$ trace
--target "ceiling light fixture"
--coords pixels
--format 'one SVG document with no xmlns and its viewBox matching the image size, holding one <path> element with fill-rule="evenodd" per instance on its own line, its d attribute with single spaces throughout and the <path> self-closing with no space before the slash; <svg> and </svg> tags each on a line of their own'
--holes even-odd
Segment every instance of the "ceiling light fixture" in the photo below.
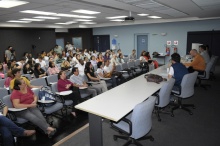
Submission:
<svg viewBox="0 0 220 146">
<path fill-rule="evenodd" d="M 94 24 L 98 24 L 95 22 L 82 22 L 82 24 L 87 24 L 91 25 Z"/>
<path fill-rule="evenodd" d="M 73 12 L 77 13 L 90 14 L 97 14 L 101 12 L 87 10 L 80 9 L 78 10 L 70 11 Z"/>
<path fill-rule="evenodd" d="M 43 19 L 38 19 L 26 18 L 22 18 L 24 19 L 20 19 L 18 20 L 27 21 L 46 21 Z"/>
<path fill-rule="evenodd" d="M 61 19 L 59 17 L 55 17 L 43 16 L 36 16 L 38 17 L 34 17 L 32 18 L 43 19 Z"/>
<path fill-rule="evenodd" d="M 106 17 L 106 19 L 115 19 L 124 18 L 128 16 L 114 16 L 112 17 Z"/>
<path fill-rule="evenodd" d="M 112 21 L 121 22 L 125 20 L 119 19 L 111 19 L 113 20 L 109 20 Z"/>
<path fill-rule="evenodd" d="M 88 22 L 93 20 L 81 19 L 76 19 L 76 21 L 81 21 Z"/>
<path fill-rule="evenodd" d="M 0 3 L 0 8 L 10 8 L 22 5 L 29 3 L 29 2 L 24 1 L 10 0 L 1 0 Z"/>
<path fill-rule="evenodd" d="M 27 13 L 34 14 L 47 15 L 54 15 L 57 13 L 49 12 L 40 11 L 30 10 L 26 10 L 24 11 L 19 11 L 22 13 Z"/>
<path fill-rule="evenodd" d="M 163 17 L 155 16 L 147 16 L 150 18 L 157 19 L 161 18 Z"/>
<path fill-rule="evenodd" d="M 32 21 L 23 21 L 15 20 L 11 20 L 6 22 L 19 23 L 30 23 Z"/>
<path fill-rule="evenodd" d="M 146 14 L 142 13 L 141 14 L 137 14 L 137 15 L 142 16 L 148 16 L 150 14 Z"/>
</svg>

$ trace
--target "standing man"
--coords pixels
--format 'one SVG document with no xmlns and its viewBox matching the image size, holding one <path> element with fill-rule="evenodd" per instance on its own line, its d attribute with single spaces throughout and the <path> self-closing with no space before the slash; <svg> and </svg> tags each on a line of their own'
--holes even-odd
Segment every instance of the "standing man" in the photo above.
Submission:
<svg viewBox="0 0 220 146">
<path fill-rule="evenodd" d="M 12 49 L 12 46 L 9 46 L 7 50 L 5 50 L 5 62 L 9 62 L 7 61 L 11 60 L 12 51 L 11 53 Z"/>
<path fill-rule="evenodd" d="M 58 54 L 62 54 L 63 48 L 61 46 L 55 45 L 54 51 Z"/>
<path fill-rule="evenodd" d="M 77 67 L 73 67 L 72 70 L 73 75 L 70 77 L 70 81 L 76 85 L 78 87 L 87 87 L 87 89 L 84 89 L 86 92 L 93 95 L 93 97 L 97 95 L 97 91 L 100 95 L 101 91 L 101 88 L 100 90 L 96 90 L 95 88 L 88 87 L 88 86 L 81 76 L 79 75 L 79 71 Z"/>
</svg>

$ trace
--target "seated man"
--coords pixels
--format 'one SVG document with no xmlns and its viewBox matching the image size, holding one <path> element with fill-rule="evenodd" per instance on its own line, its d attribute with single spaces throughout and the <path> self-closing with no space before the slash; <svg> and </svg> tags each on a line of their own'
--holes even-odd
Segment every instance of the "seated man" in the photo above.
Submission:
<svg viewBox="0 0 220 146">
<path fill-rule="evenodd" d="M 186 67 L 181 63 L 180 62 L 181 58 L 179 54 L 177 53 L 173 53 L 171 56 L 171 61 L 172 63 L 169 69 L 168 76 L 168 78 L 173 78 L 175 79 L 175 83 L 173 89 L 173 90 L 178 91 L 179 91 L 179 88 L 182 81 L 183 76 L 186 74 L 188 74 L 188 71 Z"/>
<path fill-rule="evenodd" d="M 101 93 L 101 89 L 91 88 L 93 87 L 88 87 L 88 86 L 81 76 L 79 75 L 79 71 L 77 67 L 73 67 L 72 70 L 73 75 L 70 77 L 70 81 L 76 85 L 74 86 L 81 87 L 87 87 L 89 88 L 85 89 L 87 93 L 92 94 L 93 96 L 93 97 L 97 95 L 97 93 L 99 94 Z"/>
<path fill-rule="evenodd" d="M 1 110 L 0 119 L 0 133 L 2 137 L 3 143 L 4 146 L 13 146 L 14 144 L 14 138 L 13 136 L 19 137 L 20 136 L 30 136 L 34 134 L 35 134 L 35 130 L 26 130 L 22 128 L 17 126 L 16 124 L 6 117 L 6 115 L 8 111 L 8 109 L 6 105 L 0 100 L 0 112 Z"/>
<path fill-rule="evenodd" d="M 198 53 L 196 49 L 192 49 L 190 52 L 190 54 L 193 58 L 193 61 L 190 63 L 185 63 L 183 64 L 187 67 L 192 67 L 192 69 L 193 70 L 189 70 L 189 72 L 193 72 L 195 70 L 199 72 L 199 74 L 203 74 L 205 70 L 206 66 L 204 58 Z M 191 68 L 187 68 L 190 69 L 191 69 Z"/>
</svg>

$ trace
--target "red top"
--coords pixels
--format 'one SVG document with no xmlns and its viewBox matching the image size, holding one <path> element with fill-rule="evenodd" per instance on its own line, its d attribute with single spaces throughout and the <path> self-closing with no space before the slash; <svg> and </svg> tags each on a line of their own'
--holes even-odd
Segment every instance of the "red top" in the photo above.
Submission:
<svg viewBox="0 0 220 146">
<path fill-rule="evenodd" d="M 59 92 L 66 91 L 70 89 L 66 89 L 66 85 L 69 84 L 71 84 L 73 87 L 73 83 L 66 79 L 65 80 L 61 79 L 59 79 L 57 83 L 57 88 Z"/>
<path fill-rule="evenodd" d="M 10 98 L 11 98 L 11 100 L 15 99 L 19 99 L 21 104 L 31 104 L 34 100 L 34 94 L 32 90 L 30 89 L 32 88 L 27 87 L 27 93 L 22 93 L 18 90 L 13 90 L 13 91 Z"/>
</svg>

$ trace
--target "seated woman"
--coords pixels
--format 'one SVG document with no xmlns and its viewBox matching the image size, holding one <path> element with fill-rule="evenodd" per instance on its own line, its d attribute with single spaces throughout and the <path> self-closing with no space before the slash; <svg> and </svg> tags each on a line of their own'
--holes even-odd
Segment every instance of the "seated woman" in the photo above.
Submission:
<svg viewBox="0 0 220 146">
<path fill-rule="evenodd" d="M 58 68 L 55 64 L 54 62 L 50 61 L 49 63 L 49 67 L 47 71 L 49 75 L 51 75 L 58 74 L 60 70 Z"/>
<path fill-rule="evenodd" d="M 33 92 L 25 83 L 23 79 L 15 79 L 14 84 L 13 91 L 10 98 L 13 104 L 14 108 L 28 108 L 25 110 L 23 110 L 15 113 L 16 116 L 27 120 L 36 125 L 45 132 L 48 136 L 49 137 L 53 136 L 56 131 L 56 129 L 52 127 L 50 127 L 46 120 L 40 111 L 37 107 L 37 102 L 38 98 Z"/>
<path fill-rule="evenodd" d="M 104 62 L 104 57 L 103 59 L 102 53 L 99 53 L 97 59 L 96 58 L 97 62 Z"/>
<path fill-rule="evenodd" d="M 94 66 L 92 67 L 97 66 L 97 62 L 95 56 L 92 55 L 90 59 L 91 60 L 91 64 Z"/>
<path fill-rule="evenodd" d="M 104 81 L 100 81 L 100 78 L 95 75 L 93 67 L 91 63 L 92 62 L 87 62 L 85 66 L 85 70 L 83 71 L 85 71 L 85 75 L 86 75 L 89 81 L 98 82 L 100 83 L 92 86 L 94 87 L 95 85 L 97 88 L 101 88 L 102 90 L 102 92 L 106 92 L 108 90 L 107 87 L 106 82 Z"/>
<path fill-rule="evenodd" d="M 120 62 L 121 64 L 126 62 L 124 60 L 123 57 L 124 57 L 122 53 L 120 53 L 118 57 L 119 64 Z"/>
<path fill-rule="evenodd" d="M 61 70 L 64 71 L 68 71 L 71 67 L 69 62 L 65 60 L 64 60 L 61 65 Z"/>
<path fill-rule="evenodd" d="M 110 53 L 106 52 L 103 58 L 104 58 L 104 61 L 109 60 L 111 59 L 109 54 Z"/>
<path fill-rule="evenodd" d="M 34 74 L 36 78 L 41 78 L 45 76 L 46 76 L 46 72 L 42 69 L 40 63 L 36 63 L 34 66 Z"/>
<path fill-rule="evenodd" d="M 58 78 L 57 87 L 59 92 L 71 90 L 74 91 L 71 94 L 64 96 L 64 99 L 68 100 L 72 100 L 73 101 L 72 110 L 72 114 L 75 118 L 76 116 L 75 110 L 76 112 L 76 110 L 74 106 L 77 105 L 81 98 L 79 90 L 80 89 L 76 86 L 70 81 L 66 79 L 66 75 L 65 71 L 60 71 L 58 74 Z"/>
<path fill-rule="evenodd" d="M 7 106 L 0 100 L 0 110 L 2 115 L 0 115 L 0 130 L 1 138 L 3 141 L 3 145 L 6 146 L 14 146 L 14 136 L 18 137 L 23 136 L 30 136 L 34 134 L 35 132 L 35 130 L 26 130 L 22 128 L 17 126 L 16 124 L 6 117 L 8 110 Z"/>
<path fill-rule="evenodd" d="M 104 71 L 103 67 L 102 62 L 98 62 L 97 65 L 97 73 L 99 77 L 104 78 L 111 78 L 111 80 L 106 80 L 104 81 L 112 83 L 112 86 L 115 87 L 117 86 L 115 77 L 111 75 L 113 74 L 109 73 L 108 73 Z"/>
<path fill-rule="evenodd" d="M 147 62 L 148 60 L 148 63 L 153 63 L 155 68 L 155 69 L 159 67 L 157 66 L 159 66 L 157 61 L 155 60 L 151 60 L 150 53 L 148 52 L 144 52 L 143 57 L 144 57 Z"/>
<path fill-rule="evenodd" d="M 23 73 L 26 74 L 31 74 L 31 76 L 34 72 L 29 63 L 25 63 L 27 64 L 24 64 L 23 69 Z"/>
<path fill-rule="evenodd" d="M 4 85 L 7 89 L 10 85 L 11 80 L 14 78 L 14 77 L 11 70 L 10 69 L 7 73 L 7 77 L 5 81 Z"/>
</svg>

